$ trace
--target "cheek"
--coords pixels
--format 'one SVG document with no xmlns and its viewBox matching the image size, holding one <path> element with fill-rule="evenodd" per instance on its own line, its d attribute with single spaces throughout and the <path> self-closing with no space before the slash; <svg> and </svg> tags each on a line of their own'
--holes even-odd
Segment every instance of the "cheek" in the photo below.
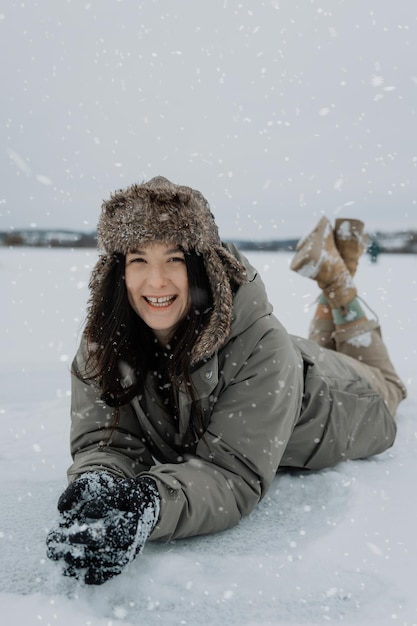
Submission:
<svg viewBox="0 0 417 626">
<path fill-rule="evenodd" d="M 130 279 L 128 274 L 126 274 L 125 277 L 125 284 L 128 302 L 133 306 L 135 295 L 135 283 L 131 278 Z"/>
<path fill-rule="evenodd" d="M 125 275 L 125 284 L 127 292 L 134 292 L 135 290 L 136 285 L 137 281 L 135 281 L 134 276 L 130 271 L 126 270 Z"/>
<path fill-rule="evenodd" d="M 136 309 L 134 301 L 134 299 L 131 292 L 127 288 L 127 298 L 128 302 L 130 305 L 134 310 Z"/>
<path fill-rule="evenodd" d="M 125 280 L 125 286 L 127 295 L 129 300 L 130 300 L 132 292 L 132 290 L 131 283 L 129 282 L 127 278 Z"/>
</svg>

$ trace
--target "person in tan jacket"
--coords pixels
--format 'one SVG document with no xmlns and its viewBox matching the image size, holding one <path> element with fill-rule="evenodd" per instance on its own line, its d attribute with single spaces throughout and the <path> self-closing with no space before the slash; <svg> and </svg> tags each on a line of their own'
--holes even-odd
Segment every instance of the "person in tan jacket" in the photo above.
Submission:
<svg viewBox="0 0 417 626">
<path fill-rule="evenodd" d="M 334 229 L 325 217 L 298 246 L 290 268 L 316 281 L 322 292 L 308 339 L 289 335 L 273 313 L 261 277 L 234 245 L 222 243 L 207 200 L 197 190 L 174 184 L 161 176 L 116 192 L 103 204 L 97 232 L 101 254 L 91 276 L 88 314 L 82 341 L 72 366 L 71 437 L 72 464 L 68 471 L 69 485 L 58 500 L 59 518 L 47 537 L 47 555 L 62 564 L 64 574 L 98 585 L 121 573 L 150 540 L 167 540 L 224 530 L 237 524 L 265 495 L 279 468 L 319 470 L 349 459 L 358 459 L 380 453 L 392 445 L 396 436 L 395 410 L 407 393 L 390 360 L 377 323 L 366 318 L 352 280 L 364 245 L 363 224 L 357 220 L 337 220 Z"/>
</svg>

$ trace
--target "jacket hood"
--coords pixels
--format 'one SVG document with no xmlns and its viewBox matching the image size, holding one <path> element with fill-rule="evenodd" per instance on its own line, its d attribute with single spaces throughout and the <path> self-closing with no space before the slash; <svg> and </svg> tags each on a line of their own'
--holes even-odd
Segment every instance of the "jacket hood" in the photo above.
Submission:
<svg viewBox="0 0 417 626">
<path fill-rule="evenodd" d="M 257 271 L 243 254 L 232 244 L 226 244 L 227 248 L 239 261 L 245 268 L 247 279 L 247 283 L 239 288 L 234 296 L 232 325 L 230 333 L 230 338 L 240 335 L 259 319 L 269 315 L 273 312 L 273 307 L 268 298 L 266 289 L 262 279 Z"/>
<path fill-rule="evenodd" d="M 224 343 L 230 333 L 232 321 L 233 297 L 232 284 L 239 285 L 245 284 L 248 280 L 244 266 L 221 242 L 216 224 L 208 202 L 200 192 L 189 187 L 175 184 L 160 175 L 142 184 L 135 184 L 125 189 L 114 192 L 109 199 L 103 202 L 98 227 L 98 246 L 102 253 L 93 272 L 90 285 L 92 303 L 98 303 L 100 283 L 113 266 L 115 253 L 127 254 L 153 241 L 161 241 L 175 243 L 185 252 L 194 251 L 202 255 L 212 294 L 213 308 L 208 324 L 204 330 L 197 338 L 192 351 L 191 360 L 192 364 L 208 358 Z"/>
</svg>

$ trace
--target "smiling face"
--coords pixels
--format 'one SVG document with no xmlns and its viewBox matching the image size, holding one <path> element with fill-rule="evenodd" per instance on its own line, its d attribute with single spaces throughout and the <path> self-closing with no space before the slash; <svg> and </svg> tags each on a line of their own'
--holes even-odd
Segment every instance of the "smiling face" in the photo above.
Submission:
<svg viewBox="0 0 417 626">
<path fill-rule="evenodd" d="M 126 255 L 125 268 L 125 280 L 129 302 L 133 309 L 152 330 L 159 341 L 164 345 L 168 343 L 177 325 L 189 312 L 191 305 L 187 270 L 184 253 L 174 244 L 159 242 L 154 242 Z"/>
</svg>

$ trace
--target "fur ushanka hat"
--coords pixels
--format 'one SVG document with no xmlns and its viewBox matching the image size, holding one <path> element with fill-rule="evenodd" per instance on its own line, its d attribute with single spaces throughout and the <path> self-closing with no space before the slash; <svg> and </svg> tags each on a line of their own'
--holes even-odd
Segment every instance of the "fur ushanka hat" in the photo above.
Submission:
<svg viewBox="0 0 417 626">
<path fill-rule="evenodd" d="M 245 267 L 222 245 L 214 218 L 207 201 L 200 192 L 189 187 L 176 185 L 162 176 L 158 176 L 142 184 L 134 184 L 126 189 L 114 192 L 109 199 L 103 202 L 98 227 L 98 245 L 100 250 L 104 251 L 94 270 L 90 286 L 93 303 L 97 285 L 111 268 L 114 261 L 113 253 L 121 253 L 125 255 L 152 241 L 168 241 L 177 244 L 185 252 L 194 251 L 202 255 L 212 293 L 213 309 L 207 326 L 197 338 L 191 356 L 192 364 L 209 357 L 223 344 L 229 335 L 232 319 L 233 296 L 230 281 L 240 285 L 247 282 Z"/>
</svg>

